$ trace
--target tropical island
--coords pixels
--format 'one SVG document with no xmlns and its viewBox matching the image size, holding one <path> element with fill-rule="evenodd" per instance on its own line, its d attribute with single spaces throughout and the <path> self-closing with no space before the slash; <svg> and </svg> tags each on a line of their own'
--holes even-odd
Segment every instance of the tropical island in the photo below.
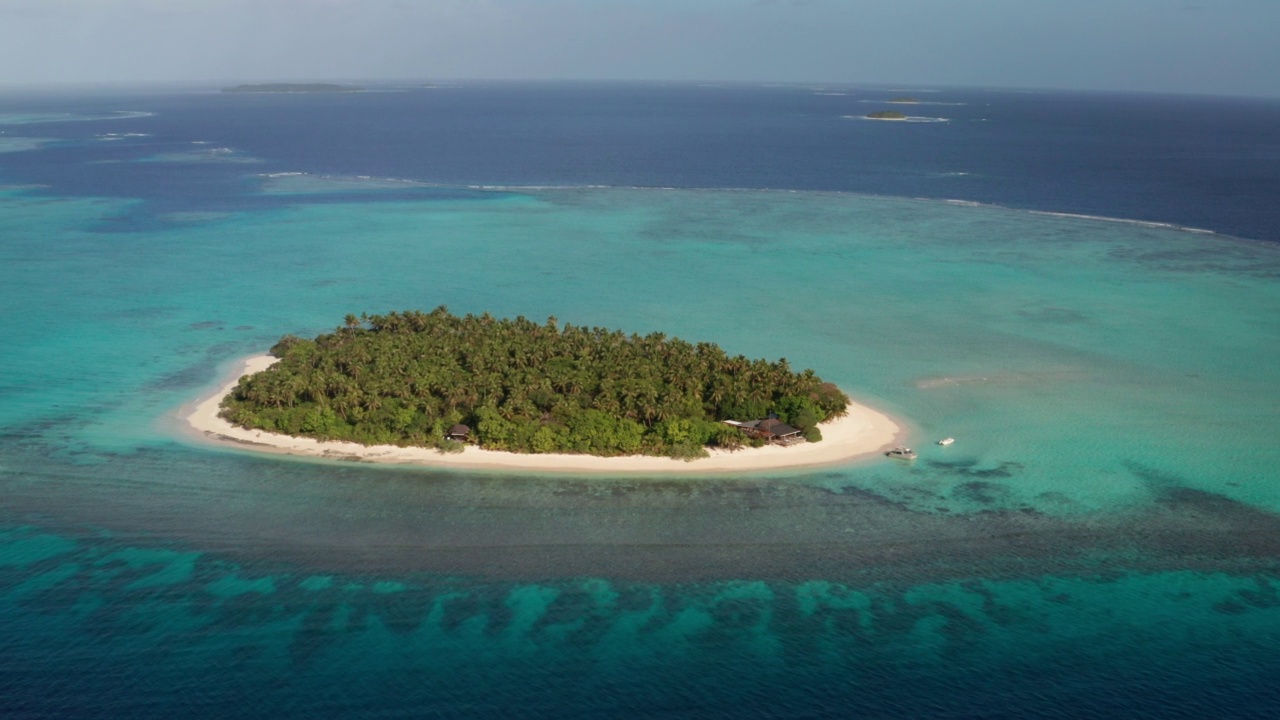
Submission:
<svg viewBox="0 0 1280 720">
<path fill-rule="evenodd" d="M 908 117 L 900 112 L 892 110 L 883 110 L 869 113 L 866 117 L 869 119 L 878 120 L 904 120 Z"/>
<path fill-rule="evenodd" d="M 311 340 L 286 335 L 269 351 L 278 361 L 263 371 L 243 377 L 221 403 L 221 418 L 242 428 L 317 440 L 459 451 L 469 442 L 482 449 L 531 454 L 645 455 L 684 459 L 707 457 L 708 450 L 821 441 L 819 424 L 846 414 L 850 398 L 810 370 L 794 373 L 785 359 L 776 361 L 730 356 L 714 343 L 691 343 L 656 332 L 643 336 L 618 331 L 561 324 L 551 317 L 545 323 L 480 315 L 455 316 L 442 306 L 429 313 L 414 311 L 347 317 L 343 326 Z"/>
<path fill-rule="evenodd" d="M 245 84 L 223 89 L 223 93 L 338 93 L 365 92 L 364 88 L 358 87 L 324 83 L 269 83 L 267 84 Z"/>
</svg>

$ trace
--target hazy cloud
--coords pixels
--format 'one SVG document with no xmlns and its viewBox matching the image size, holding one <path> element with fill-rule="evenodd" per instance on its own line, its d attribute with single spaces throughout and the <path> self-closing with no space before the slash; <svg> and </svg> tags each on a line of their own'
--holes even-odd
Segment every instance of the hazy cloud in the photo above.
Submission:
<svg viewBox="0 0 1280 720">
<path fill-rule="evenodd" d="M 1273 40 L 1280 23 L 1280 3 L 1273 0 L 1226 0 L 1202 7 L 1193 0 L 791 0 L 0 0 L 0 83 L 196 81 L 282 79 L 447 78 L 585 78 L 858 82 L 1065 87 L 1280 95 L 1280 44 Z"/>
</svg>

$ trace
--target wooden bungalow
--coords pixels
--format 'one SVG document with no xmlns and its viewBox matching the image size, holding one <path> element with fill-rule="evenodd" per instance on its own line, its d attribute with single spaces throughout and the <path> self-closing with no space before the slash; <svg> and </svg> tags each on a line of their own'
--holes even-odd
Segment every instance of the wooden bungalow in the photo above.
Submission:
<svg viewBox="0 0 1280 720">
<path fill-rule="evenodd" d="M 775 416 L 761 420 L 756 420 L 745 422 L 726 420 L 725 423 L 738 428 L 749 437 L 763 439 L 770 443 L 787 446 L 806 441 L 801 430 L 781 422 Z"/>
<path fill-rule="evenodd" d="M 462 442 L 469 442 L 471 429 L 463 424 L 456 424 L 450 428 L 446 435 L 446 439 Z"/>
</svg>

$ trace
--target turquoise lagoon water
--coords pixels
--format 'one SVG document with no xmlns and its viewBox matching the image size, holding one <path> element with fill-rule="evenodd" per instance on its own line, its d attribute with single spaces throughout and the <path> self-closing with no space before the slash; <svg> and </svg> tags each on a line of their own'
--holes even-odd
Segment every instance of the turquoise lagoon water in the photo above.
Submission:
<svg viewBox="0 0 1280 720">
<path fill-rule="evenodd" d="M 6 337 L 0 391 L 0 522 L 0 708 L 15 716 L 288 714 L 662 716 L 1057 716 L 1201 717 L 1227 705 L 1237 717 L 1269 717 L 1280 700 L 1271 682 L 1280 668 L 1279 547 L 1280 247 L 1163 227 L 1041 215 L 992 207 L 834 193 L 712 190 L 511 189 L 370 202 L 321 201 L 242 212 L 196 213 L 119 226 L 136 201 L 0 192 L 0 329 Z M 263 351 L 285 332 L 312 334 L 335 327 L 344 314 L 439 306 L 458 312 L 488 312 L 708 340 L 749 356 L 788 357 L 901 419 L 922 457 L 911 465 L 876 458 L 842 467 L 713 478 L 597 478 L 449 472 L 263 457 L 189 442 L 172 423 L 177 408 L 214 386 L 239 357 Z"/>
<path fill-rule="evenodd" d="M 479 193 L 467 200 L 316 205 L 162 225 L 146 232 L 99 232 L 129 204 L 108 200 L 56 200 L 10 192 L 5 199 L 7 333 L 23 342 L 10 346 L 2 421 L 9 427 L 31 426 L 63 412 L 73 416 L 85 448 L 124 451 L 170 443 L 154 421 L 213 383 L 234 358 L 265 349 L 284 332 L 311 334 L 329 329 L 344 313 L 449 305 L 454 311 L 518 315 L 710 340 L 751 356 L 786 356 L 795 366 L 815 368 L 859 398 L 903 418 L 924 458 L 914 465 L 871 463 L 839 474 L 881 492 L 920 484 L 969 510 L 955 490 L 984 471 L 993 474 L 1002 496 L 995 507 L 1030 507 L 1053 514 L 1107 510 L 1149 500 L 1153 475 L 1177 477 L 1179 484 L 1280 510 L 1280 485 L 1268 481 L 1280 451 L 1273 441 L 1280 373 L 1274 360 L 1280 338 L 1280 253 L 1271 245 L 1167 229 L 917 201 L 830 194 L 594 189 Z M 946 449 L 929 445 L 943 435 L 960 440 Z"/>
</svg>

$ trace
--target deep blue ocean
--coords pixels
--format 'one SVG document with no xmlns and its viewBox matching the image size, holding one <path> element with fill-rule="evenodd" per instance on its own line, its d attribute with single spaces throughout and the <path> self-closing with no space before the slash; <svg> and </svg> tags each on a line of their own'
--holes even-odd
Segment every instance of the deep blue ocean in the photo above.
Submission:
<svg viewBox="0 0 1280 720">
<path fill-rule="evenodd" d="M 839 86 L 471 83 L 380 87 L 354 94 L 224 94 L 205 87 L 7 93 L 0 101 L 0 717 L 1123 718 L 1280 718 L 1280 105 L 1268 99 Z M 901 419 L 922 458 L 739 476 L 602 477 L 463 472 L 265 456 L 201 444 L 178 428 L 178 408 L 213 388 L 241 357 L 262 352 L 284 333 L 323 333 L 345 314 L 440 306 L 463 312 L 520 315 L 714 341 L 731 352 L 791 359 Z M 905 123 L 865 119 L 884 108 L 904 109 Z"/>
<path fill-rule="evenodd" d="M 1254 239 L 1278 240 L 1280 183 L 1279 103 L 1267 99 L 998 91 L 930 92 L 860 91 L 854 88 L 573 84 L 482 84 L 359 95 L 252 95 L 168 92 L 0 97 L 0 113 L 44 113 L 91 117 L 117 112 L 155 112 L 123 124 L 109 121 L 28 125 L 5 133 L 70 141 L 65 145 L 5 158 L 5 174 L 13 181 L 49 184 L 61 194 L 142 198 L 150 211 L 241 209 L 249 202 L 244 168 L 228 161 L 198 174 L 145 165 L 124 173 L 101 161 L 134 159 L 141 143 L 156 153 L 190 151 L 193 140 L 234 149 L 260 173 L 293 172 L 417 180 L 444 185 L 579 186 L 771 189 L 850 192 L 903 197 L 954 198 L 1013 207 L 1173 223 Z M 919 123 L 895 132 L 855 126 L 852 117 L 889 106 L 880 101 L 906 94 L 922 101 L 909 112 L 951 120 L 943 125 Z M 147 133 L 131 142 L 87 147 L 80 140 L 93 133 Z"/>
</svg>

